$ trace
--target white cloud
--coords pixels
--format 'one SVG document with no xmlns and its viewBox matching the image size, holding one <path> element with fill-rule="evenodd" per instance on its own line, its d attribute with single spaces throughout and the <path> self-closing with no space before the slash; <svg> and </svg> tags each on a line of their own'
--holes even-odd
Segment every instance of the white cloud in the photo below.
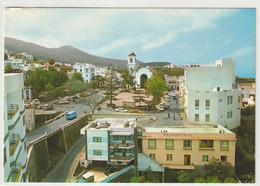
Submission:
<svg viewBox="0 0 260 186">
<path fill-rule="evenodd" d="M 241 48 L 232 52 L 230 56 L 233 57 L 239 57 L 248 55 L 254 52 L 255 52 L 255 47 L 250 46 L 246 46 L 246 47 Z"/>
<path fill-rule="evenodd" d="M 49 47 L 58 47 L 63 44 L 67 44 L 83 46 L 93 54 L 103 54 L 108 52 L 117 50 L 121 47 L 129 45 L 135 45 L 135 48 L 141 48 L 141 50 L 146 51 L 161 47 L 170 42 L 180 35 L 184 32 L 191 32 L 195 30 L 216 28 L 216 19 L 235 13 L 235 10 L 217 9 L 83 9 L 41 8 L 22 8 L 20 9 L 6 9 L 5 16 L 6 35 L 16 38 L 22 38 L 27 41 L 32 42 Z M 118 33 L 120 39 L 114 39 Z"/>
<path fill-rule="evenodd" d="M 144 51 L 152 49 L 157 48 L 164 45 L 165 44 L 169 42 L 174 38 L 176 37 L 176 34 L 174 33 L 168 33 L 166 34 L 162 37 L 157 38 L 157 39 L 142 46 L 141 49 L 142 50 Z"/>
<path fill-rule="evenodd" d="M 232 40 L 228 39 L 224 41 L 224 44 L 228 44 L 232 42 L 230 41 Z"/>
</svg>

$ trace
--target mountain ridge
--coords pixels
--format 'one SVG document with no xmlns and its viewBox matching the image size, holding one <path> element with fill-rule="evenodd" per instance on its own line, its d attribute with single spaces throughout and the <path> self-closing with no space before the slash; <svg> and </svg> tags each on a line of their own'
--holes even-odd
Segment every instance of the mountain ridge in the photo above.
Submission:
<svg viewBox="0 0 260 186">
<path fill-rule="evenodd" d="M 5 37 L 5 49 L 18 53 L 25 52 L 34 56 L 38 59 L 48 60 L 52 58 L 56 61 L 67 63 L 78 63 L 76 62 L 84 63 L 88 63 L 103 67 L 103 66 L 107 66 L 112 64 L 118 68 L 126 68 L 127 66 L 127 59 L 123 60 L 124 59 L 115 59 L 92 55 L 84 51 L 74 47 L 70 45 L 65 45 L 58 48 L 49 48 L 32 43 L 8 37 Z M 137 60 L 137 64 L 141 64 L 144 62 Z"/>
</svg>

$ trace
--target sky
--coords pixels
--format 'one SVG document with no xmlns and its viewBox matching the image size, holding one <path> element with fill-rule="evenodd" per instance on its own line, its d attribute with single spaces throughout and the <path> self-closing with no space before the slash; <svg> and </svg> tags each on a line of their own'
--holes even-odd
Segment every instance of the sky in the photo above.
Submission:
<svg viewBox="0 0 260 186">
<path fill-rule="evenodd" d="M 98 8 L 7 8 L 5 12 L 5 36 L 10 37 L 37 44 L 50 48 L 58 48 L 65 45 L 69 45 L 82 50 L 90 54 L 105 57 L 119 59 L 126 59 L 130 52 L 134 51 L 138 60 L 145 62 L 151 62 L 155 61 L 168 62 L 178 65 L 182 65 L 192 63 L 213 63 L 217 60 L 223 58 L 233 58 L 236 62 L 236 75 L 240 77 L 255 77 L 255 9 L 165 9 L 136 9 L 124 8 L 120 9 Z"/>
</svg>

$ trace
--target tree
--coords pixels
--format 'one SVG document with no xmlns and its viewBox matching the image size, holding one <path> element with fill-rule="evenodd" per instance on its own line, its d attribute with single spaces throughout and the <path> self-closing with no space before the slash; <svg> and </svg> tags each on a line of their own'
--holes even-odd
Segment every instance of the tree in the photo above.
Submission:
<svg viewBox="0 0 260 186">
<path fill-rule="evenodd" d="M 86 85 L 85 83 L 78 80 L 74 80 L 72 79 L 68 81 L 65 85 L 66 89 L 70 92 L 68 93 L 73 96 L 73 100 L 75 101 L 75 94 L 80 92 L 86 90 Z"/>
<path fill-rule="evenodd" d="M 208 176 L 207 179 L 207 183 L 223 183 L 217 178 L 219 177 L 213 176 Z"/>
<path fill-rule="evenodd" d="M 8 60 L 8 56 L 4 51 L 4 60 Z"/>
<path fill-rule="evenodd" d="M 92 113 L 93 115 L 98 106 L 98 101 L 100 98 L 97 93 L 94 94 L 88 97 L 84 97 L 82 98 L 82 102 L 86 104 L 86 105 L 90 107 Z"/>
<path fill-rule="evenodd" d="M 146 181 L 144 176 L 140 176 L 138 177 L 132 177 L 130 181 L 130 183 L 145 183 Z"/>
<path fill-rule="evenodd" d="M 121 75 L 123 79 L 121 83 L 124 88 L 127 87 L 128 90 L 131 89 L 129 88 L 135 85 L 134 79 L 136 78 L 131 74 L 133 74 L 128 69 L 124 69 L 122 73 L 121 74 Z"/>
<path fill-rule="evenodd" d="M 135 102 L 135 103 L 139 103 L 139 107 L 141 103 L 146 101 L 144 98 L 146 97 L 140 93 L 142 92 L 140 90 L 136 90 L 136 92 L 137 96 L 133 96 L 133 98 Z"/>
<path fill-rule="evenodd" d="M 226 177 L 224 181 L 224 183 L 237 183 L 237 181 L 232 177 Z"/>
<path fill-rule="evenodd" d="M 206 174 L 209 176 L 216 176 L 219 180 L 224 181 L 224 179 L 228 176 L 233 176 L 234 174 L 233 168 L 231 163 L 230 163 L 226 161 L 221 161 L 213 156 L 209 161 L 209 163 L 205 165 Z"/>
<path fill-rule="evenodd" d="M 148 79 L 148 81 L 146 83 L 146 92 L 148 95 L 152 95 L 153 97 L 152 101 L 151 102 L 151 106 L 153 110 L 155 107 L 155 105 L 159 104 L 164 92 L 167 88 L 165 81 L 160 77 L 155 75 Z"/>
<path fill-rule="evenodd" d="M 195 178 L 194 182 L 197 183 L 207 183 L 205 179 L 201 177 L 197 177 L 199 178 Z"/>
<path fill-rule="evenodd" d="M 115 101 L 116 99 L 116 92 L 115 94 L 116 88 L 116 78 L 117 78 L 115 70 L 113 66 L 110 66 L 107 71 L 106 73 L 106 77 L 105 81 L 106 85 L 106 94 L 110 102 L 109 104 L 112 105 L 114 99 Z"/>
<path fill-rule="evenodd" d="M 99 88 L 104 87 L 105 82 L 105 78 L 99 75 L 93 77 L 94 87 L 95 87 Z"/>
<path fill-rule="evenodd" d="M 37 61 L 37 59 L 34 55 L 33 57 L 33 61 Z"/>
<path fill-rule="evenodd" d="M 49 62 L 50 65 L 54 65 L 55 62 L 53 58 L 50 58 L 48 62 Z"/>
<path fill-rule="evenodd" d="M 77 72 L 74 72 L 71 79 L 76 80 L 80 80 L 78 81 L 84 82 L 84 80 L 81 74 Z"/>
<path fill-rule="evenodd" d="M 17 70 L 13 69 L 14 68 L 10 65 L 6 65 L 5 67 L 5 71 L 4 69 L 5 73 L 13 73 Z"/>
<path fill-rule="evenodd" d="M 180 172 L 177 172 L 178 178 L 177 178 L 180 184 L 181 183 L 189 183 L 190 180 L 187 174 L 182 170 L 178 171 Z"/>
</svg>

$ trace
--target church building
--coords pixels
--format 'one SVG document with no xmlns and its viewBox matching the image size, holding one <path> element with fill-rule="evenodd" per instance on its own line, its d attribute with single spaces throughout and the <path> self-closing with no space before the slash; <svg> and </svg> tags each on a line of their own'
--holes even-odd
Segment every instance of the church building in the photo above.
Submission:
<svg viewBox="0 0 260 186">
<path fill-rule="evenodd" d="M 144 85 L 147 80 L 153 76 L 153 72 L 152 72 L 147 68 L 146 67 L 138 68 L 136 61 L 136 54 L 133 52 L 131 52 L 128 56 L 128 60 L 127 67 L 128 69 L 135 77 L 136 84 L 138 88 L 144 88 Z"/>
</svg>

